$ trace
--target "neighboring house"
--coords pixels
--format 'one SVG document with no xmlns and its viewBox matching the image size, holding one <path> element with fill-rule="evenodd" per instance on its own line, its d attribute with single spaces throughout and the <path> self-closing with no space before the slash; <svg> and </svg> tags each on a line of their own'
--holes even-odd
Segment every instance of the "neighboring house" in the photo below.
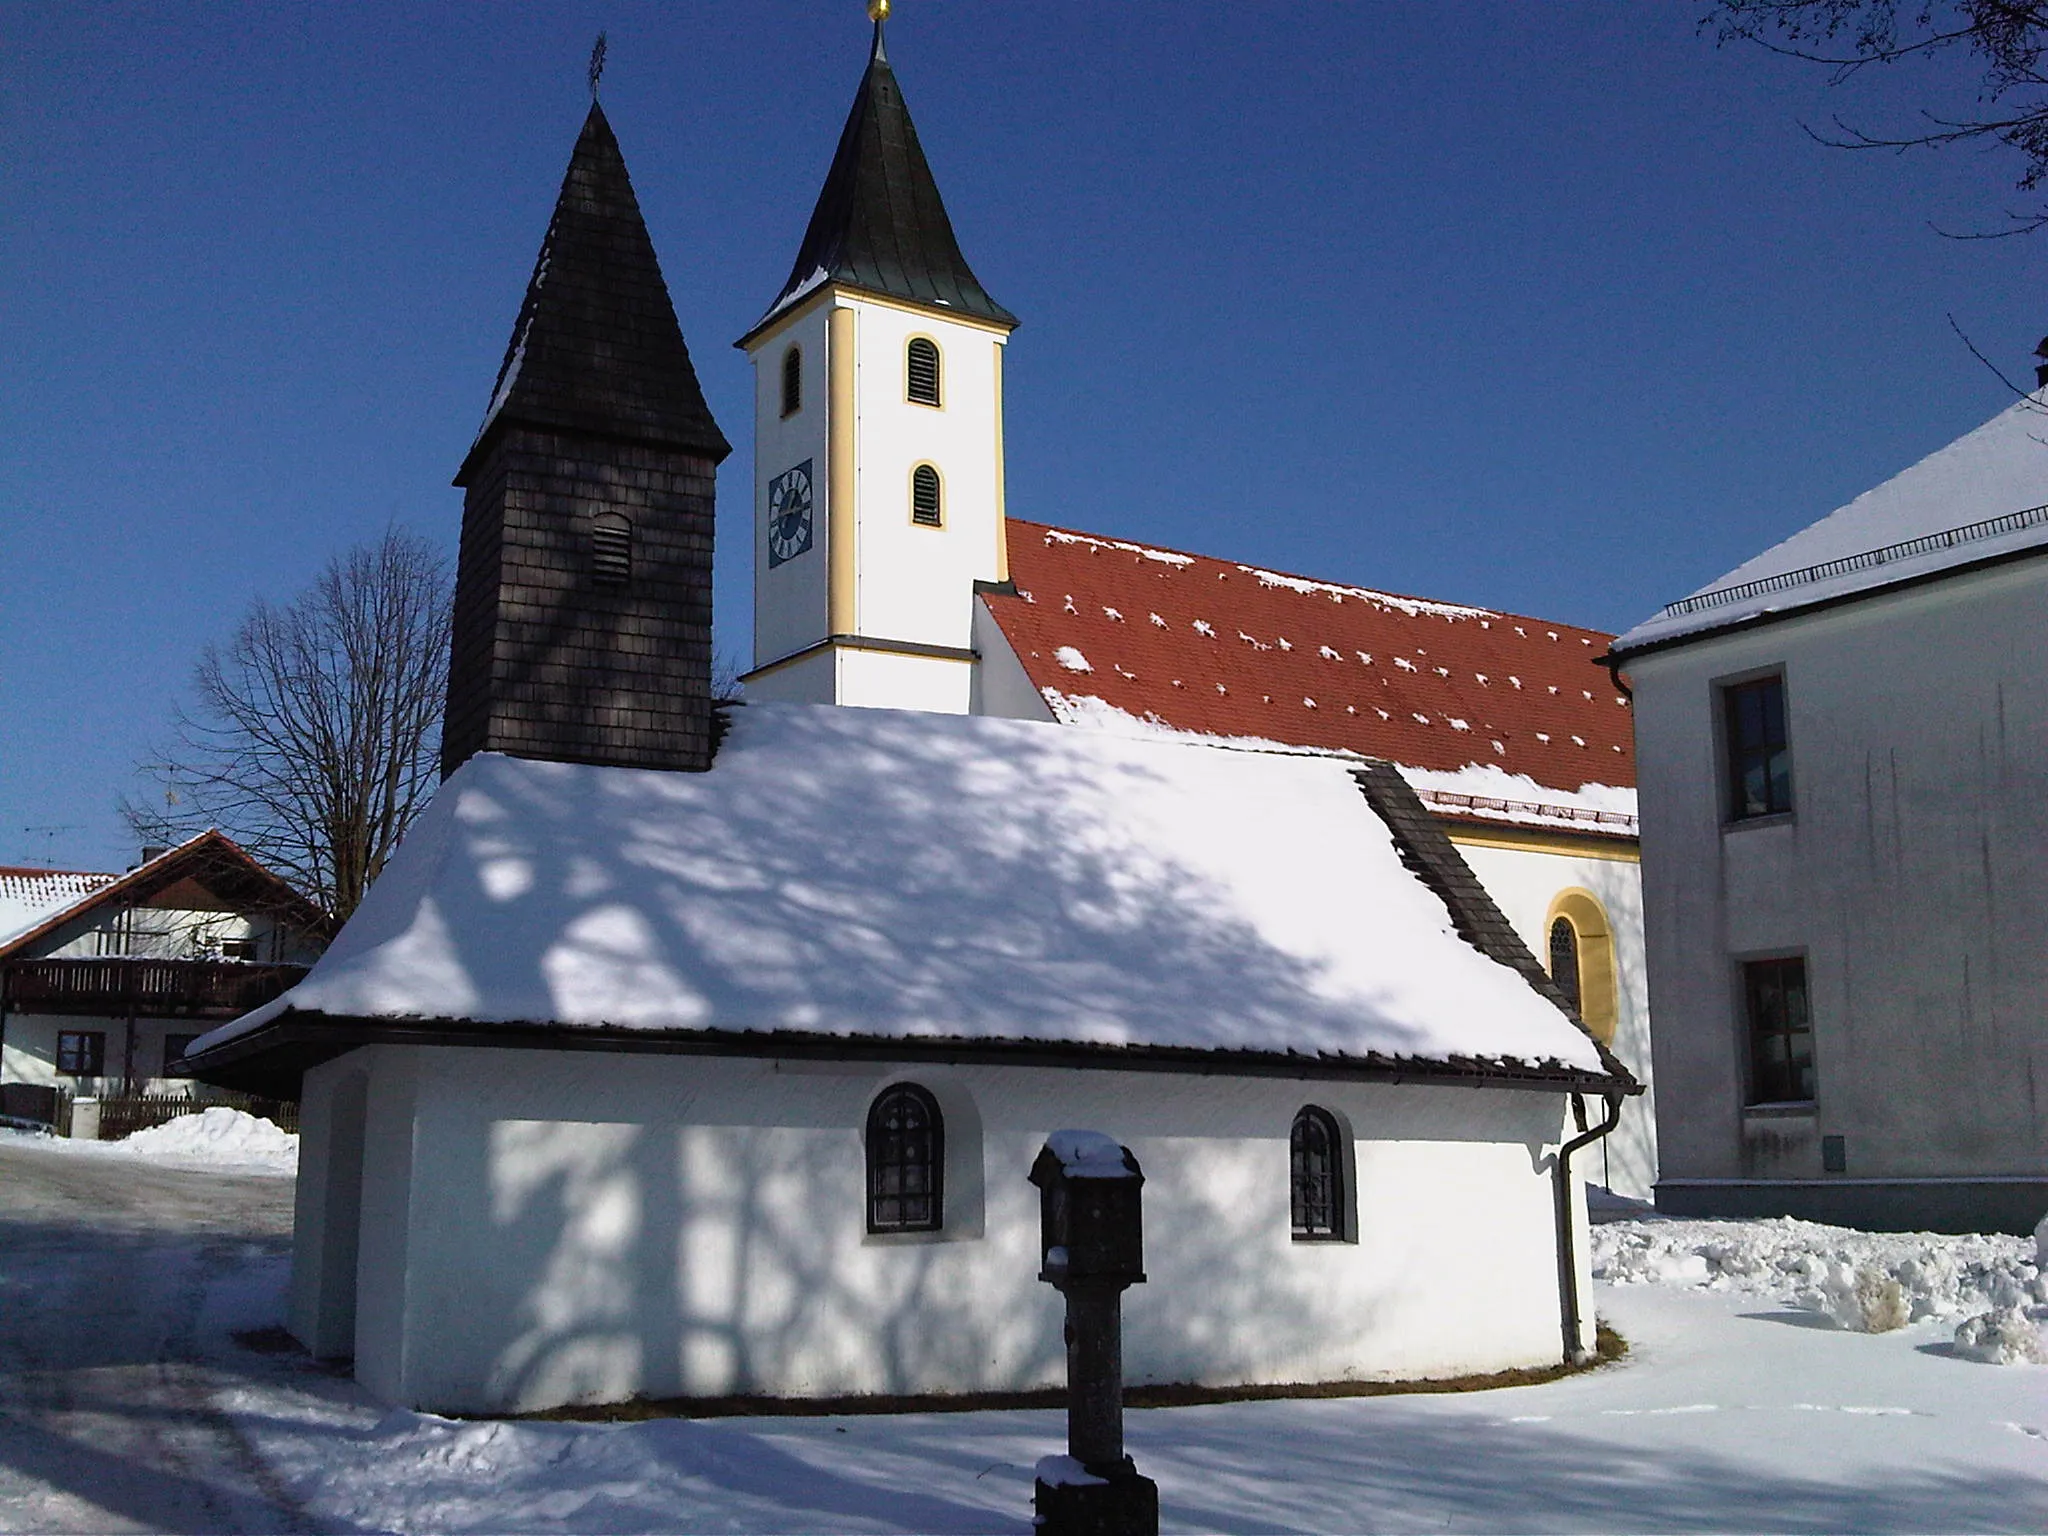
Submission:
<svg viewBox="0 0 2048 1536">
<path fill-rule="evenodd" d="M 1785 1213 L 1872 1227 L 2029 1231 L 2048 1200 L 2048 778 L 2048 392 L 2033 396 L 1616 640 L 1609 658 L 1635 693 L 1650 977 L 1655 1004 L 1661 1209 L 1690 1214 Z"/>
<path fill-rule="evenodd" d="M 1059 1297 L 1041 1282 L 1033 1156 L 1055 1130 L 1084 1126 L 1128 1142 L 1146 1170 L 1145 1284 L 1126 1304 L 1126 1379 L 1231 1384 L 1456 1375 L 1546 1364 L 1590 1345 L 1583 1191 L 1564 1147 L 1591 1147 L 1638 1085 L 1581 1025 L 1401 774 L 1377 761 L 970 718 L 929 698 L 903 709 L 757 703 L 714 714 L 709 683 L 712 493 L 725 442 L 704 404 L 613 134 L 594 105 L 577 144 L 482 432 L 468 455 L 444 787 L 332 947 L 298 988 L 197 1042 L 194 1070 L 219 1085 L 304 1096 L 290 1328 L 384 1398 L 428 1409 L 501 1411 L 643 1395 L 938 1393 L 1051 1386 L 1064 1370 Z M 931 239 L 945 223 L 879 43 L 805 250 L 825 274 L 777 308 L 793 327 L 846 298 L 871 334 L 958 338 L 964 279 L 906 299 L 904 231 L 830 227 L 841 201 L 879 217 L 847 155 L 908 154 L 884 210 L 909 209 Z M 973 682 L 951 655 L 867 647 L 853 630 L 829 634 L 805 669 L 891 672 L 914 688 Z M 898 527 L 944 535 L 948 513 L 908 462 L 899 481 Z M 772 534 L 781 566 L 811 558 L 819 533 L 800 518 Z M 857 233 L 900 265 L 868 272 Z M 911 399 L 932 383 L 909 352 Z"/>
<path fill-rule="evenodd" d="M 783 291 L 741 342 L 756 366 L 754 669 L 745 677 L 748 698 L 1013 716 L 1122 732 L 1323 749 L 1400 765 L 1526 942 L 1547 961 L 1590 1027 L 1647 1081 L 1650 1023 L 1644 987 L 1629 704 L 1595 662 L 1610 636 L 1546 621 L 1313 580 L 1008 518 L 1006 514 L 1002 362 L 1016 318 L 987 292 L 964 259 L 893 75 L 881 60 L 863 83 Z M 1622 1193 L 1646 1199 L 1656 1172 L 1654 1120 L 1646 1101 L 1602 1147 L 1589 1175 Z"/>
<path fill-rule="evenodd" d="M 205 1029 L 275 996 L 300 978 L 318 950 L 325 923 L 319 911 L 219 832 L 206 832 L 175 848 L 145 850 L 145 861 L 124 875 L 12 869 L 0 871 L 0 1091 L 27 1086 L 43 1093 L 8 1093 L 8 1113 L 20 1113 L 12 1101 L 51 1105 L 55 1090 L 74 1096 L 189 1090 L 179 1059 L 184 1046 Z"/>
</svg>

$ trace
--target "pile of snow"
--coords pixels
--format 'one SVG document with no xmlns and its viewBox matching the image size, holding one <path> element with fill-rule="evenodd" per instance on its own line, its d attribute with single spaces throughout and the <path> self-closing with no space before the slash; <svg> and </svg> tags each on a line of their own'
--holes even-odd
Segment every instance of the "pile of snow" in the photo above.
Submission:
<svg viewBox="0 0 2048 1536">
<path fill-rule="evenodd" d="M 270 1121 L 227 1106 L 211 1106 L 196 1114 L 187 1114 L 125 1137 L 118 1146 L 143 1156 L 210 1165 L 258 1165 L 296 1169 L 300 1137 L 284 1131 Z"/>
<path fill-rule="evenodd" d="M 1785 1218 L 1753 1220 L 1651 1220 L 1614 1222 L 1592 1228 L 1594 1278 L 1618 1285 L 1659 1285 L 1767 1297 L 1785 1306 L 1819 1314 L 1851 1332 L 1882 1333 L 1925 1321 L 1963 1320 L 1954 1333 L 1956 1353 L 1995 1364 L 2048 1363 L 2048 1217 L 2031 1240 L 2010 1236 L 1870 1233 Z"/>
</svg>

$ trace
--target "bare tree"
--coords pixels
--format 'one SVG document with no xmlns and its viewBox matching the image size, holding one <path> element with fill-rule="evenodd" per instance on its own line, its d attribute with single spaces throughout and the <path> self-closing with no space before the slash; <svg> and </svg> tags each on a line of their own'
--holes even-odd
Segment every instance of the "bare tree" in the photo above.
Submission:
<svg viewBox="0 0 2048 1536">
<path fill-rule="evenodd" d="M 339 922 L 351 913 L 433 791 L 450 647 L 451 586 L 446 560 L 430 542 L 394 527 L 377 542 L 336 557 L 309 588 L 284 607 L 258 599 L 225 646 L 207 646 L 194 670 L 192 703 L 176 715 L 171 748 L 145 770 L 162 794 L 122 806 L 130 826 L 146 840 L 173 840 L 216 825 L 277 871 Z"/>
<path fill-rule="evenodd" d="M 1833 133 L 1814 133 L 1824 143 L 1847 149 L 1900 151 L 1968 142 L 1998 142 L 2019 153 L 2023 168 L 2014 185 L 2022 192 L 2037 193 L 2048 183 L 2048 73 L 2044 73 L 2044 53 L 2048 53 L 2048 6 L 2007 0 L 1716 0 L 1701 27 L 1715 31 L 1723 43 L 1745 39 L 1784 55 L 1828 66 L 1837 85 L 1874 66 L 1920 61 L 1948 53 L 1964 53 L 1979 76 L 1975 108 L 1950 115 L 1924 108 L 1916 122 L 1891 132 L 1873 132 L 1835 118 Z M 2005 228 L 1964 232 L 1960 239 L 2027 233 L 2048 224 L 2048 205 L 2008 212 Z"/>
</svg>

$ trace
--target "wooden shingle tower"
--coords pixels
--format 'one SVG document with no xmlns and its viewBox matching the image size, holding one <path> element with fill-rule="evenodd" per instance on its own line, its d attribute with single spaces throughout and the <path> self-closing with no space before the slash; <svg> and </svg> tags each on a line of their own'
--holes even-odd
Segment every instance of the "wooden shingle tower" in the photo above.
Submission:
<svg viewBox="0 0 2048 1536">
<path fill-rule="evenodd" d="M 605 765 L 702 770 L 711 760 L 711 607 L 715 468 L 731 450 L 705 402 L 615 136 L 595 101 L 574 150 L 482 427 L 454 482 L 465 491 L 442 765 L 444 777 L 477 751 Z"/>
</svg>

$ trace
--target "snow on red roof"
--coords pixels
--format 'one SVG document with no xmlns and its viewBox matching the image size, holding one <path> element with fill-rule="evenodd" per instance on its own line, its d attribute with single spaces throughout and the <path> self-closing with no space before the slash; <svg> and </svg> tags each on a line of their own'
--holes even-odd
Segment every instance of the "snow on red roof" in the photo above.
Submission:
<svg viewBox="0 0 2048 1536">
<path fill-rule="evenodd" d="M 1584 786 L 1633 787 L 1635 776 L 1631 713 L 1607 672 L 1595 663 L 1611 635 L 1532 618 L 1317 581 L 1210 558 L 1088 535 L 1012 518 L 1009 522 L 1010 573 L 1018 595 L 987 594 L 989 609 L 1057 719 L 1101 724 L 1105 709 L 1179 731 L 1357 753 L 1440 775 L 1478 764 L 1582 800 L 1586 820 L 1601 797 L 1578 797 Z M 1633 816 L 1602 812 L 1603 829 L 1633 831 Z"/>
</svg>

